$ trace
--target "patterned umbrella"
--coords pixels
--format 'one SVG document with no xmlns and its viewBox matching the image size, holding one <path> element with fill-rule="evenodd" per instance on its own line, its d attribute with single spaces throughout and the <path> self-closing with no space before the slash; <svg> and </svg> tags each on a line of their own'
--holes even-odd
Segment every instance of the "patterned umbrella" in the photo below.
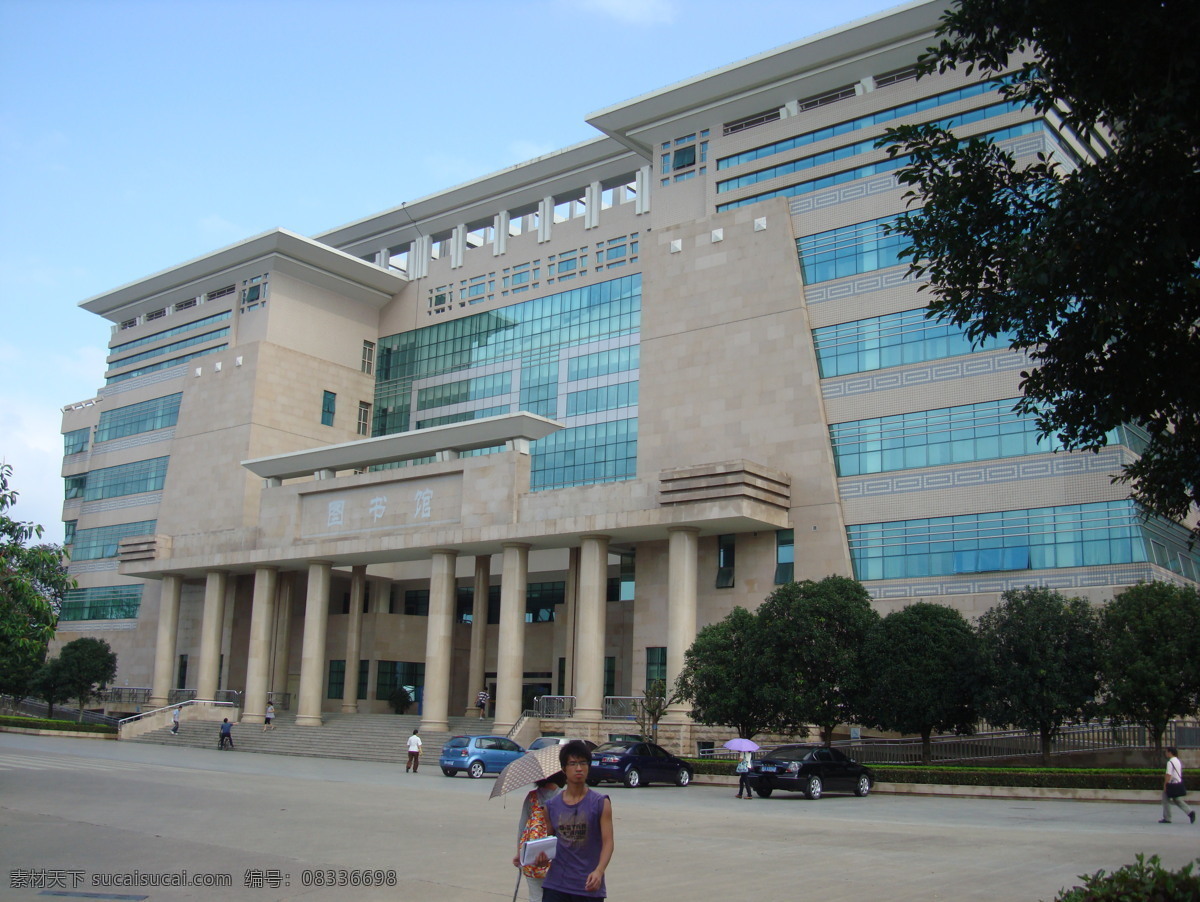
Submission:
<svg viewBox="0 0 1200 902">
<path fill-rule="evenodd" d="M 559 757 L 560 745 L 551 745 L 530 752 L 512 761 L 503 768 L 493 786 L 489 798 L 493 798 L 548 778 L 559 772 L 561 768 Z"/>
</svg>

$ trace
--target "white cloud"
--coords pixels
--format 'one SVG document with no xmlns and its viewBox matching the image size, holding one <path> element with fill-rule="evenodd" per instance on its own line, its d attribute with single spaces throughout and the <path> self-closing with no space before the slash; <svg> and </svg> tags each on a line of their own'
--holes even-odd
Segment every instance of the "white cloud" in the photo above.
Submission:
<svg viewBox="0 0 1200 902">
<path fill-rule="evenodd" d="M 639 26 L 669 24 L 675 21 L 679 8 L 679 3 L 674 0 L 573 0 L 574 4 L 583 10 L 608 16 L 626 24 Z"/>
<path fill-rule="evenodd" d="M 63 534 L 62 522 L 63 484 L 61 476 L 62 450 L 58 409 L 0 398 L 0 435 L 5 436 L 0 451 L 0 459 L 14 468 L 9 487 L 20 495 L 10 516 L 19 521 L 31 521 L 45 527 L 44 540 L 61 543 Z"/>
</svg>

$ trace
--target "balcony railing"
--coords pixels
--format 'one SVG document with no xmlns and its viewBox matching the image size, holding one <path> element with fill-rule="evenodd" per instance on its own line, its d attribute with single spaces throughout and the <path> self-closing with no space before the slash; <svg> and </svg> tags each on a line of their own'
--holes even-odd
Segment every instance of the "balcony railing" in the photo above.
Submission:
<svg viewBox="0 0 1200 902">
<path fill-rule="evenodd" d="M 535 710 L 539 717 L 546 718 L 571 718 L 574 714 L 576 698 L 572 696 L 544 696 L 535 699 Z"/>
</svg>

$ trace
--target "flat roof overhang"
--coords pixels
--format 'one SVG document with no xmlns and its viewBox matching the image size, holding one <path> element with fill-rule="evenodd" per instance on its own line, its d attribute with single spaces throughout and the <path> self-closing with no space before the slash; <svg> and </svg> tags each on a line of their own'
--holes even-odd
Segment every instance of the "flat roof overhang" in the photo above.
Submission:
<svg viewBox="0 0 1200 902">
<path fill-rule="evenodd" d="M 310 476 L 319 471 L 344 471 L 432 456 L 441 451 L 466 451 L 498 446 L 514 440 L 537 440 L 563 428 L 563 424 L 532 413 L 520 412 L 345 443 L 243 461 L 242 465 L 258 476 L 269 479 L 286 479 Z"/>
<path fill-rule="evenodd" d="M 344 280 L 362 289 L 380 309 L 407 285 L 407 279 L 325 244 L 280 228 L 253 237 L 88 299 L 78 304 L 82 308 L 116 322 L 136 314 L 142 306 L 153 307 L 155 299 L 166 293 L 184 288 L 199 281 L 258 260 L 284 258 Z"/>
</svg>

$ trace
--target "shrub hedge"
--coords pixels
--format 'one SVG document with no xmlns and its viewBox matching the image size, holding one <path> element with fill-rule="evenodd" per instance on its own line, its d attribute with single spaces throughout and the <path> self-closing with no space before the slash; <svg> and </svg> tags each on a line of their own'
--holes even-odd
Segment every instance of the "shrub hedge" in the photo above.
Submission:
<svg viewBox="0 0 1200 902">
<path fill-rule="evenodd" d="M 110 734 L 115 734 L 119 731 L 115 726 L 104 724 L 78 723 L 71 721 L 66 721 L 38 718 L 11 716 L 0 716 L 0 726 L 6 726 L 29 729 Z"/>
<path fill-rule="evenodd" d="M 1090 876 L 1081 876 L 1084 885 L 1061 891 L 1055 902 L 1127 902 L 1131 900 L 1159 902 L 1193 902 L 1200 897 L 1200 875 L 1193 873 L 1193 866 L 1200 864 L 1200 860 L 1185 865 L 1177 871 L 1164 870 L 1157 855 L 1147 859 L 1138 853 L 1135 864 L 1127 865 L 1110 874 L 1102 870 Z"/>
</svg>

